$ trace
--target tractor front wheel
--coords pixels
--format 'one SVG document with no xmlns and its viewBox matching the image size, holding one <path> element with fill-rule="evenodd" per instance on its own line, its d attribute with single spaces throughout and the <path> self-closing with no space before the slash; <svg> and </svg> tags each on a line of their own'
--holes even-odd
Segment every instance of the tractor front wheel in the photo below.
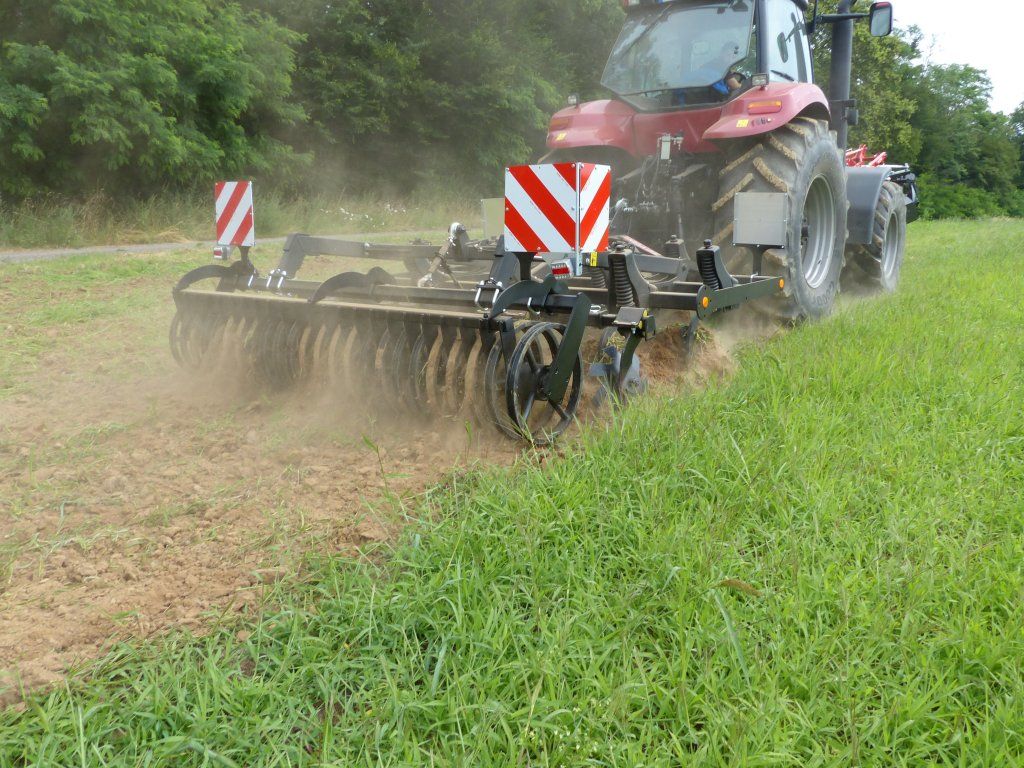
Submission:
<svg viewBox="0 0 1024 768">
<path fill-rule="evenodd" d="M 785 246 L 765 250 L 761 272 L 785 278 L 784 296 L 754 303 L 768 314 L 790 321 L 827 315 L 833 307 L 844 262 L 847 211 L 846 176 L 842 157 L 826 121 L 799 116 L 788 124 L 749 143 L 737 143 L 729 148 L 719 175 L 719 196 L 713 207 L 715 223 L 715 244 L 720 246 L 732 274 L 750 274 L 754 265 L 754 248 L 733 244 L 735 197 L 740 192 L 784 193 L 789 197 L 789 215 Z"/>
</svg>

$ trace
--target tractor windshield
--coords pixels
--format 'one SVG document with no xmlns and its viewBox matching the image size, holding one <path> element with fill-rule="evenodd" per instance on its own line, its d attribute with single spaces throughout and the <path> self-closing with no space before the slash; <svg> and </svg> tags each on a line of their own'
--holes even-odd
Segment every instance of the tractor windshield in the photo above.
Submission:
<svg viewBox="0 0 1024 768">
<path fill-rule="evenodd" d="M 640 109 L 660 109 L 718 103 L 726 100 L 754 70 L 756 46 L 754 40 L 754 0 L 684 0 L 680 2 L 639 7 L 629 13 L 605 69 L 601 84 Z"/>
</svg>

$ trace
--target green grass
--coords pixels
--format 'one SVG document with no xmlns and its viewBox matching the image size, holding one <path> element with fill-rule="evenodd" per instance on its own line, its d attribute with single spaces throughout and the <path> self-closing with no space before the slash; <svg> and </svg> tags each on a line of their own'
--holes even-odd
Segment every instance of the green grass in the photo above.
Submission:
<svg viewBox="0 0 1024 768">
<path fill-rule="evenodd" d="M 319 559 L 302 582 L 282 586 L 267 613 L 244 634 L 227 625 L 198 640 L 179 634 L 155 644 L 121 648 L 94 670 L 0 718 L 0 766 L 580 765 L 841 766 L 1019 765 L 1024 749 L 1024 498 L 1024 304 L 1018 277 L 1024 223 L 1002 222 L 915 225 L 903 288 L 896 296 L 854 304 L 829 321 L 799 328 L 760 349 L 747 349 L 734 379 L 704 391 L 645 400 L 586 433 L 559 455 L 458 479 L 427 495 L 404 542 L 385 559 Z"/>
<path fill-rule="evenodd" d="M 71 201 L 56 196 L 34 199 L 16 206 L 0 207 L 0 248 L 79 247 L 138 243 L 206 241 L 214 238 L 212 189 L 208 195 L 166 193 L 147 200 L 117 201 L 99 193 L 84 201 Z M 271 189 L 256 186 L 255 196 L 257 235 L 263 239 L 293 233 L 330 234 L 425 230 L 444 231 L 453 219 L 476 227 L 481 217 L 479 202 L 475 197 L 448 192 L 422 193 L 405 201 L 369 196 L 332 197 L 313 194 L 301 199 L 283 199 Z"/>
</svg>

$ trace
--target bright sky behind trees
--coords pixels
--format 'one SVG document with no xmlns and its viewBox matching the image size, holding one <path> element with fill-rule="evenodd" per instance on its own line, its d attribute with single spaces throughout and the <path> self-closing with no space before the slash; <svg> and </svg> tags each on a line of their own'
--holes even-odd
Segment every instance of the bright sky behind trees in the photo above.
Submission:
<svg viewBox="0 0 1024 768">
<path fill-rule="evenodd" d="M 1009 114 L 1024 101 L 1024 53 L 1020 40 L 1020 27 L 1024 17 L 1024 7 L 1016 0 L 984 0 L 978 4 L 958 0 L 893 0 L 896 25 L 903 28 L 916 24 L 924 32 L 923 51 L 933 62 L 943 64 L 967 64 L 988 72 L 993 85 L 992 109 Z"/>
</svg>

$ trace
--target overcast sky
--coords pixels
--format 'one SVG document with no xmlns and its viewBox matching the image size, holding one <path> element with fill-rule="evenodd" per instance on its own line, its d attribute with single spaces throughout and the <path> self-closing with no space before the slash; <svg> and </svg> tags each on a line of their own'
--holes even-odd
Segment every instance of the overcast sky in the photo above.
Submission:
<svg viewBox="0 0 1024 768">
<path fill-rule="evenodd" d="M 960 0 L 892 0 L 896 25 L 900 27 L 919 26 L 926 36 L 923 46 L 927 52 L 933 37 L 935 46 L 931 52 L 931 59 L 937 63 L 969 64 L 988 73 L 993 85 L 992 104 L 994 110 L 1009 113 L 1024 101 L 1024 46 L 1021 33 L 1024 20 L 1024 6 L 1017 0 L 977 0 L 971 3 Z M 856 6 L 866 8 L 867 3 L 861 2 Z"/>
</svg>

